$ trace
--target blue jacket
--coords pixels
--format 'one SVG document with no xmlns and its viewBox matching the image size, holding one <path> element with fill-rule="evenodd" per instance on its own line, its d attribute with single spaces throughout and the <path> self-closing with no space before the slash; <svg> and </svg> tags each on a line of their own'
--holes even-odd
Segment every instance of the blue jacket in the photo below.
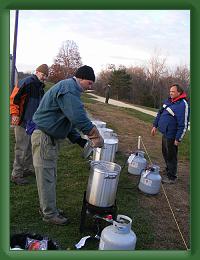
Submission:
<svg viewBox="0 0 200 260">
<path fill-rule="evenodd" d="M 85 109 L 80 97 L 83 90 L 78 84 L 74 78 L 70 78 L 59 82 L 47 91 L 43 97 L 38 108 L 33 117 L 34 122 L 40 130 L 53 137 L 56 139 L 63 139 L 67 137 L 74 143 L 81 135 L 75 130 L 77 129 L 87 135 L 90 132 L 94 125 L 91 122 L 87 116 Z"/>
<path fill-rule="evenodd" d="M 185 99 L 186 95 L 182 94 L 179 98 L 174 101 L 171 100 L 171 98 L 167 99 L 163 104 L 162 108 L 159 111 L 154 121 L 153 126 L 159 129 L 159 130 L 166 138 L 170 139 L 174 139 L 180 142 L 185 134 L 188 127 L 189 113 L 189 109 L 187 101 Z"/>
</svg>

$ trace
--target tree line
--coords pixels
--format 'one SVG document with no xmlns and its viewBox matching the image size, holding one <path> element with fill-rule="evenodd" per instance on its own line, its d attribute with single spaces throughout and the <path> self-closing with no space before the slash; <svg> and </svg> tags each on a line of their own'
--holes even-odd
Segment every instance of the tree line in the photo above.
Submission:
<svg viewBox="0 0 200 260">
<path fill-rule="evenodd" d="M 177 83 L 181 85 L 189 97 L 189 88 L 190 74 L 189 69 L 185 66 L 178 66 L 174 71 L 170 71 L 165 64 L 154 57 L 151 61 L 148 67 L 129 67 L 127 68 L 123 66 L 116 67 L 115 65 L 111 65 L 105 70 L 100 73 L 98 77 L 97 81 L 95 85 L 96 92 L 100 95 L 104 96 L 104 88 L 106 84 L 111 84 L 111 98 L 135 104 L 149 107 L 158 108 L 161 106 L 162 102 L 169 94 L 169 88 L 171 84 Z"/>
<path fill-rule="evenodd" d="M 172 72 L 166 65 L 166 58 L 160 58 L 159 52 L 155 51 L 154 55 L 151 57 L 146 66 L 138 67 L 126 67 L 122 65 L 117 67 L 113 64 L 109 64 L 106 69 L 102 70 L 97 77 L 94 87 L 97 94 L 104 96 L 104 89 L 107 84 L 111 84 L 111 98 L 136 104 L 156 108 L 160 107 L 163 99 L 167 97 L 169 92 L 169 86 L 174 83 L 180 84 L 189 95 L 190 75 L 190 71 L 186 65 L 177 66 Z M 50 69 L 50 73 L 49 80 L 55 83 L 65 78 L 71 77 L 77 68 L 82 65 L 82 61 L 77 44 L 73 41 L 67 41 L 64 42 Z"/>
<path fill-rule="evenodd" d="M 185 65 L 178 66 L 173 70 L 169 69 L 166 64 L 166 58 L 159 58 L 162 56 L 155 52 L 148 62 L 146 66 L 136 66 L 126 67 L 122 65 L 118 66 L 111 64 L 107 65 L 106 69 L 102 70 L 97 77 L 94 87 L 97 94 L 104 96 L 104 89 L 107 84 L 111 84 L 111 98 L 139 105 L 156 108 L 159 108 L 163 100 L 168 96 L 169 90 L 169 86 L 174 83 L 180 84 L 189 96 L 190 74 L 189 68 Z M 78 67 L 83 66 L 82 61 L 78 46 L 73 40 L 66 40 L 62 45 L 58 53 L 55 58 L 53 63 L 50 67 L 50 71 L 48 81 L 55 83 L 59 81 L 73 76 Z"/>
</svg>

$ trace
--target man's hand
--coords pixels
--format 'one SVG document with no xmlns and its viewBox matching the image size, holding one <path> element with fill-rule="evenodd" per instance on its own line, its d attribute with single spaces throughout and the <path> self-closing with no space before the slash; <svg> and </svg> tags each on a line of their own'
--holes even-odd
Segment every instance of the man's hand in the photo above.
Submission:
<svg viewBox="0 0 200 260">
<path fill-rule="evenodd" d="M 15 126 L 19 125 L 20 117 L 15 115 L 12 115 L 11 120 L 11 125 Z"/>
<path fill-rule="evenodd" d="M 104 139 L 100 136 L 99 138 L 91 139 L 90 139 L 92 143 L 92 147 L 95 148 L 100 148 L 104 146 Z"/>
<path fill-rule="evenodd" d="M 98 130 L 96 126 L 94 126 L 90 132 L 89 131 L 88 137 L 90 140 L 92 144 L 92 147 L 95 148 L 99 147 L 99 148 L 103 147 L 104 143 L 104 141 L 101 135 L 100 135 Z"/>
<path fill-rule="evenodd" d="M 153 127 L 151 131 L 151 135 L 154 136 L 156 133 L 156 127 Z"/>
<path fill-rule="evenodd" d="M 176 146 L 178 146 L 180 142 L 176 140 L 174 142 L 175 147 Z"/>
</svg>

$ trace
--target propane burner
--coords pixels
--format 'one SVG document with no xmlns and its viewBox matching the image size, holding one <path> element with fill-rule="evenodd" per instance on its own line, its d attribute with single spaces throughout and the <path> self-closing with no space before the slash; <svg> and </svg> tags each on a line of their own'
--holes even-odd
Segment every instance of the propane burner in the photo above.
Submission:
<svg viewBox="0 0 200 260">
<path fill-rule="evenodd" d="M 113 206 L 107 207 L 98 207 L 91 204 L 87 202 L 86 197 L 86 190 L 84 193 L 82 208 L 81 212 L 80 231 L 81 233 L 88 229 L 92 230 L 92 231 L 97 233 L 99 236 L 102 230 L 105 226 L 106 224 L 111 223 L 116 219 L 117 210 L 116 202 L 116 200 Z M 91 225 L 89 225 L 90 223 L 88 222 L 91 222 Z M 86 225 L 87 222 L 87 227 Z"/>
</svg>

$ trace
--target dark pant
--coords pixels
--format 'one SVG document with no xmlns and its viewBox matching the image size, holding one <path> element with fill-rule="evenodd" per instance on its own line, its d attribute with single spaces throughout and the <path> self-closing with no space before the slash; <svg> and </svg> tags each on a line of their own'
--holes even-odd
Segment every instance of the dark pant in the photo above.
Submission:
<svg viewBox="0 0 200 260">
<path fill-rule="evenodd" d="M 105 99 L 105 103 L 108 103 L 110 97 L 109 94 L 106 94 Z"/>
<path fill-rule="evenodd" d="M 168 139 L 164 136 L 162 136 L 162 151 L 163 157 L 165 161 L 166 165 L 166 167 L 168 178 L 173 180 L 177 178 L 177 162 L 178 146 L 174 145 L 174 139 Z"/>
</svg>

